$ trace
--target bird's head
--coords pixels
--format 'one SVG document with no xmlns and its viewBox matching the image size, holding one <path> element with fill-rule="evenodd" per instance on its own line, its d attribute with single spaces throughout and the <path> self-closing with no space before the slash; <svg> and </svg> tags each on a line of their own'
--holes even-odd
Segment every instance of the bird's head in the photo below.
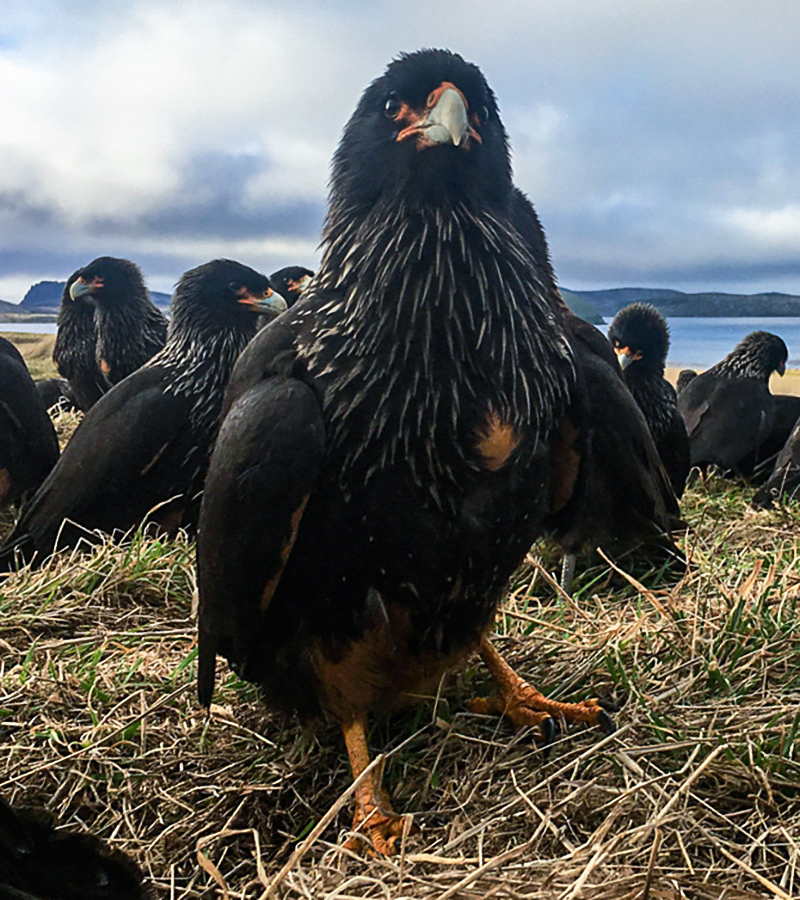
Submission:
<svg viewBox="0 0 800 900">
<path fill-rule="evenodd" d="M 270 285 L 286 302 L 287 306 L 292 306 L 299 298 L 306 289 L 314 273 L 309 269 L 299 266 L 291 266 L 280 269 L 269 276 Z"/>
<path fill-rule="evenodd" d="M 786 344 L 779 336 L 763 331 L 755 331 L 744 337 L 729 355 L 728 359 L 732 359 L 737 370 L 744 374 L 768 379 L 774 371 L 782 376 L 785 372 L 788 359 L 788 350 Z"/>
<path fill-rule="evenodd" d="M 274 316 L 286 310 L 287 306 L 283 298 L 273 290 L 266 276 L 241 263 L 225 259 L 217 259 L 185 272 L 179 280 L 171 302 L 172 322 L 178 325 L 189 323 L 195 325 L 205 322 L 218 325 L 235 324 L 244 320 L 251 320 L 255 327 L 255 314 L 268 314 Z"/>
<path fill-rule="evenodd" d="M 508 203 L 512 188 L 511 171 L 506 134 L 499 116 L 496 99 L 479 68 L 451 51 L 426 49 L 397 58 L 365 91 L 345 129 L 333 162 L 331 185 L 331 206 L 349 209 L 369 209 L 380 200 L 401 197 L 412 208 L 460 202 L 499 206 Z"/>
<path fill-rule="evenodd" d="M 676 384 L 676 390 L 679 394 L 687 387 L 689 383 L 697 377 L 697 372 L 690 369 L 683 369 L 678 373 Z"/>
<path fill-rule="evenodd" d="M 69 292 L 71 299 L 77 301 L 82 300 L 97 304 L 113 303 L 122 304 L 139 300 L 147 294 L 140 268 L 129 260 L 111 257 L 100 257 L 77 271 L 70 279 Z"/>
<path fill-rule="evenodd" d="M 635 363 L 638 370 L 652 370 L 662 374 L 669 346 L 669 331 L 666 321 L 656 307 L 645 303 L 634 303 L 624 308 L 617 313 L 609 328 L 608 337 L 622 368 L 625 369 Z"/>
</svg>

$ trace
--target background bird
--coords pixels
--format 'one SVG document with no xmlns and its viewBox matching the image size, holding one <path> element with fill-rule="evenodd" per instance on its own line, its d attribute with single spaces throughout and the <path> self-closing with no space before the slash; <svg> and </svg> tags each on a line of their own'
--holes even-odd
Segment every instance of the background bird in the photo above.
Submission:
<svg viewBox="0 0 800 900">
<path fill-rule="evenodd" d="M 800 416 L 800 397 L 790 395 L 774 394 L 773 398 L 774 404 L 774 415 L 770 432 L 760 447 L 756 458 L 754 467 L 749 480 L 755 484 L 762 484 L 769 479 L 774 468 L 777 458 L 789 439 Z"/>
<path fill-rule="evenodd" d="M 800 495 L 800 417 L 793 430 L 779 454 L 769 479 L 757 491 L 752 502 L 753 507 L 759 509 L 771 509 L 776 503 L 799 499 Z"/>
<path fill-rule="evenodd" d="M 676 382 L 676 393 L 680 394 L 684 389 L 697 375 L 696 371 L 689 369 L 683 369 L 678 374 Z"/>
<path fill-rule="evenodd" d="M 611 725 L 597 703 L 554 705 L 513 673 L 485 637 L 508 580 L 554 507 L 568 502 L 579 474 L 564 463 L 561 423 L 578 389 L 575 357 L 558 298 L 549 296 L 529 247 L 512 222 L 513 187 L 506 138 L 494 97 L 479 70 L 450 52 L 429 50 L 399 58 L 364 92 L 335 154 L 322 262 L 310 289 L 298 303 L 255 338 L 235 366 L 204 491 L 198 536 L 200 701 L 210 704 L 217 653 L 226 656 L 243 678 L 259 683 L 269 703 L 305 714 L 323 712 L 341 726 L 355 777 L 363 773 L 368 761 L 366 722 L 369 711 L 396 708 L 434 689 L 443 673 L 478 648 L 501 689 L 501 698 L 479 707 L 549 731 L 555 717 Z M 367 829 L 376 850 L 389 853 L 402 825 L 373 771 L 357 789 L 354 827 Z"/>
<path fill-rule="evenodd" d="M 191 528 L 196 516 L 196 495 L 200 490 L 217 428 L 224 391 L 235 359 L 255 332 L 257 313 L 285 310 L 285 302 L 270 289 L 267 277 L 235 261 L 217 260 L 183 273 L 172 299 L 169 340 L 163 350 L 101 398 L 84 417 L 52 473 L 26 507 L 17 526 L 0 551 L 0 563 L 8 569 L 17 557 L 40 562 L 54 550 L 57 536 L 60 547 L 73 546 L 96 528 L 108 534 L 127 531 L 147 518 L 171 533 L 181 524 Z"/>
<path fill-rule="evenodd" d="M 79 270 L 69 289 L 73 301 L 87 300 L 93 305 L 96 337 L 95 358 L 107 389 L 135 371 L 164 346 L 167 333 L 166 319 L 150 300 L 140 269 L 128 260 L 110 257 L 100 257 Z"/>
<path fill-rule="evenodd" d="M 64 411 L 75 411 L 81 408 L 68 381 L 61 378 L 35 380 L 36 389 L 46 409 L 49 410 L 55 406 Z"/>
<path fill-rule="evenodd" d="M 682 526 L 677 503 L 642 413 L 625 384 L 610 343 L 600 331 L 571 312 L 560 296 L 543 228 L 530 200 L 516 188 L 512 196 L 512 221 L 533 254 L 539 276 L 554 310 L 562 319 L 578 365 L 579 389 L 573 393 L 573 403 L 560 427 L 562 446 L 558 458 L 568 484 L 573 479 L 568 503 L 562 500 L 547 521 L 547 529 L 565 551 L 561 580 L 563 590 L 571 591 L 578 553 L 583 547 L 593 550 L 599 546 L 614 558 L 626 557 L 660 565 L 666 562 L 683 566 L 686 561 L 669 534 Z"/>
<path fill-rule="evenodd" d="M 58 459 L 59 447 L 55 430 L 21 354 L 10 341 L 0 337 L 0 507 L 19 500 L 28 492 L 38 487 L 46 477 Z"/>
<path fill-rule="evenodd" d="M 656 307 L 645 303 L 634 303 L 617 312 L 609 328 L 608 337 L 622 368 L 625 382 L 643 413 L 661 459 L 677 498 L 681 498 L 690 467 L 690 453 L 688 437 L 683 419 L 678 411 L 676 391 L 664 377 L 664 373 L 669 344 L 669 330 L 666 322 Z"/>
<path fill-rule="evenodd" d="M 746 478 L 751 474 L 760 452 L 772 429 L 775 415 L 775 403 L 768 384 L 773 371 L 784 374 L 788 357 L 786 345 L 780 337 L 763 331 L 756 331 L 748 335 L 721 361 L 692 380 L 678 395 L 678 408 L 683 417 L 690 440 L 691 464 L 703 467 L 712 463 Z"/>
<path fill-rule="evenodd" d="M 113 851 L 89 834 L 55 829 L 49 816 L 42 810 L 14 809 L 0 796 L 0 896 L 9 900 L 145 900 L 141 873 L 132 859 L 117 851 Z"/>
<path fill-rule="evenodd" d="M 62 293 L 61 303 L 57 319 L 57 330 L 53 354 L 53 360 L 60 375 L 68 381 L 79 408 L 83 410 L 89 409 L 107 389 L 107 381 L 100 370 L 96 357 L 97 336 L 94 318 L 96 310 L 86 294 L 79 294 L 73 298 L 71 288 L 79 277 L 81 270 L 77 270 L 69 278 Z"/>
<path fill-rule="evenodd" d="M 270 284 L 275 291 L 281 295 L 286 302 L 288 307 L 292 306 L 300 297 L 307 287 L 314 274 L 312 270 L 299 266 L 289 266 L 276 271 L 269 276 Z"/>
</svg>

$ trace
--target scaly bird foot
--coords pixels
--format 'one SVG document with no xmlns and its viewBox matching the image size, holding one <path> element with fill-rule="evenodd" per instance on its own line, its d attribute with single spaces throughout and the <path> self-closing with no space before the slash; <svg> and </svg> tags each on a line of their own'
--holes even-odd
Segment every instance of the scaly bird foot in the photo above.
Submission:
<svg viewBox="0 0 800 900">
<path fill-rule="evenodd" d="M 358 834 L 368 836 L 371 840 L 371 846 L 366 847 L 368 855 L 393 855 L 398 839 L 402 837 L 407 818 L 395 812 L 388 794 L 382 785 L 383 766 L 379 765 L 375 770 L 367 773 L 355 791 L 355 811 L 352 829 L 356 834 L 347 840 L 343 847 L 349 850 L 361 850 L 364 845 Z M 342 726 L 354 778 L 358 778 L 369 765 L 369 756 L 366 741 L 366 716 L 361 713 Z"/>
<path fill-rule="evenodd" d="M 558 724 L 562 719 L 567 723 L 586 723 L 590 725 L 599 725 L 606 734 L 611 734 L 616 729 L 607 711 L 603 702 L 595 699 L 587 700 L 577 703 L 562 703 L 550 700 L 529 684 L 522 682 L 498 697 L 486 698 L 477 698 L 469 702 L 468 706 L 471 711 L 482 714 L 504 716 L 517 728 L 526 727 L 538 728 L 546 745 L 553 741 L 558 730 Z"/>
<path fill-rule="evenodd" d="M 611 734 L 616 729 L 607 711 L 615 711 L 615 706 L 596 699 L 587 700 L 577 703 L 563 703 L 549 699 L 519 676 L 500 655 L 485 636 L 480 647 L 481 656 L 498 685 L 500 692 L 499 697 L 475 699 L 468 704 L 471 711 L 484 714 L 505 716 L 517 727 L 538 727 L 546 745 L 551 743 L 555 736 L 559 722 L 599 725 L 606 734 Z"/>
<path fill-rule="evenodd" d="M 354 851 L 364 849 L 364 842 L 356 835 L 361 834 L 369 837 L 371 845 L 366 847 L 367 854 L 371 856 L 383 855 L 390 856 L 396 852 L 398 840 L 402 837 L 406 817 L 398 814 L 387 804 L 378 805 L 369 801 L 363 802 L 358 799 L 352 829 L 356 834 L 348 839 L 343 846 L 347 849 Z"/>
</svg>

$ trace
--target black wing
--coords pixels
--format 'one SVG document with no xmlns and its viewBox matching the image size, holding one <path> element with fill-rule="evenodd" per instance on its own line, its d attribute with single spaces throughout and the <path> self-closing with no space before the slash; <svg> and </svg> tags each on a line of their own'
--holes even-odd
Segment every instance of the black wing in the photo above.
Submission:
<svg viewBox="0 0 800 900">
<path fill-rule="evenodd" d="M 16 811 L 0 796 L 0 897 L 21 900 L 46 900 L 50 898 L 85 898 L 89 900 L 145 900 L 141 872 L 132 860 L 120 852 L 111 850 L 92 835 L 54 829 L 42 811 Z"/>
<path fill-rule="evenodd" d="M 623 380 L 607 341 L 596 339 L 594 327 L 579 320 L 570 329 L 579 369 L 581 396 L 571 415 L 574 427 L 582 436 L 574 442 L 580 456 L 579 473 L 572 499 L 551 520 L 556 536 L 568 552 L 573 552 L 584 544 L 615 546 L 626 549 L 644 542 L 658 551 L 658 555 L 682 561 L 682 555 L 669 536 L 671 529 L 680 525 L 678 504 L 642 413 Z"/>
<path fill-rule="evenodd" d="M 678 396 L 678 408 L 684 420 L 690 441 L 692 465 L 716 464 L 727 470 L 742 471 L 742 467 L 751 468 L 761 446 L 770 434 L 774 418 L 774 400 L 765 383 L 757 378 L 732 378 L 720 379 L 711 372 L 694 378 Z"/>
<path fill-rule="evenodd" d="M 3 341 L 0 351 L 0 505 L 20 498 L 24 493 L 37 487 L 46 477 L 58 459 L 59 447 L 55 430 L 21 355 L 9 342 Z"/>
<path fill-rule="evenodd" d="M 300 522 L 325 452 L 325 434 L 320 405 L 312 390 L 300 381 L 280 375 L 263 379 L 238 395 L 222 424 L 210 464 L 203 495 L 197 545 L 199 592 L 199 653 L 198 696 L 205 707 L 212 701 L 216 654 L 223 654 L 242 672 L 246 671 L 253 636 L 276 588 L 295 541 Z"/>
<path fill-rule="evenodd" d="M 800 418 L 798 418 L 794 428 L 778 457 L 771 475 L 767 482 L 758 490 L 753 499 L 752 505 L 757 508 L 771 508 L 776 501 L 800 498 Z"/>
<path fill-rule="evenodd" d="M 657 443 L 657 450 L 672 485 L 673 490 L 678 500 L 682 497 L 686 482 L 691 466 L 691 457 L 689 441 L 684 421 L 677 409 L 673 409 L 668 428 L 662 435 Z"/>
<path fill-rule="evenodd" d="M 42 559 L 51 553 L 58 537 L 60 547 L 74 545 L 87 530 L 98 529 L 110 533 L 117 529 L 126 530 L 138 524 L 153 506 L 177 493 L 175 486 L 164 481 L 161 470 L 156 464 L 185 429 L 189 411 L 189 401 L 163 389 L 167 376 L 163 369 L 155 367 L 140 370 L 105 394 L 86 414 L 55 467 L 25 509 L 17 526 L 0 551 L 4 564 L 17 549 L 26 560 L 36 551 Z"/>
</svg>

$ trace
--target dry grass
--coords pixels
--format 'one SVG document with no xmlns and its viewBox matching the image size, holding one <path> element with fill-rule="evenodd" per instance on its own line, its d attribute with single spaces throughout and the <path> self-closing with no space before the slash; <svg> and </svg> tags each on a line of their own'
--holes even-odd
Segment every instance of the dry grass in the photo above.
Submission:
<svg viewBox="0 0 800 900">
<path fill-rule="evenodd" d="M 686 545 L 696 567 L 677 585 L 650 572 L 635 586 L 603 565 L 582 572 L 572 601 L 553 592 L 533 557 L 518 573 L 497 623 L 498 644 L 520 671 L 554 697 L 616 696 L 621 706 L 614 736 L 573 728 L 544 757 L 527 734 L 512 734 L 504 724 L 465 712 L 465 699 L 491 687 L 477 662 L 443 685 L 441 692 L 401 717 L 376 722 L 370 739 L 373 750 L 386 752 L 386 781 L 398 804 L 421 828 L 396 859 L 364 859 L 341 849 L 351 813 L 347 803 L 323 822 L 351 782 L 337 729 L 321 725 L 306 729 L 264 711 L 253 690 L 223 668 L 210 720 L 194 702 L 195 638 L 191 609 L 195 586 L 191 544 L 135 540 L 127 549 L 106 546 L 0 582 L 2 656 L 0 663 L 0 737 L 7 757 L 0 791 L 14 801 L 47 806 L 69 827 L 87 828 L 137 858 L 158 897 L 261 897 L 280 875 L 274 896 L 290 898 L 629 898 L 786 898 L 800 895 L 800 767 L 797 738 L 800 723 L 800 675 L 798 507 L 757 517 L 746 516 L 747 491 L 714 479 L 690 491 L 685 513 L 694 529 Z"/>
<path fill-rule="evenodd" d="M 46 334 L 7 332 L 0 335 L 15 344 L 25 359 L 32 376 L 35 380 L 57 377 L 58 373 L 52 359 L 52 355 L 55 342 L 55 334 Z"/>
</svg>

